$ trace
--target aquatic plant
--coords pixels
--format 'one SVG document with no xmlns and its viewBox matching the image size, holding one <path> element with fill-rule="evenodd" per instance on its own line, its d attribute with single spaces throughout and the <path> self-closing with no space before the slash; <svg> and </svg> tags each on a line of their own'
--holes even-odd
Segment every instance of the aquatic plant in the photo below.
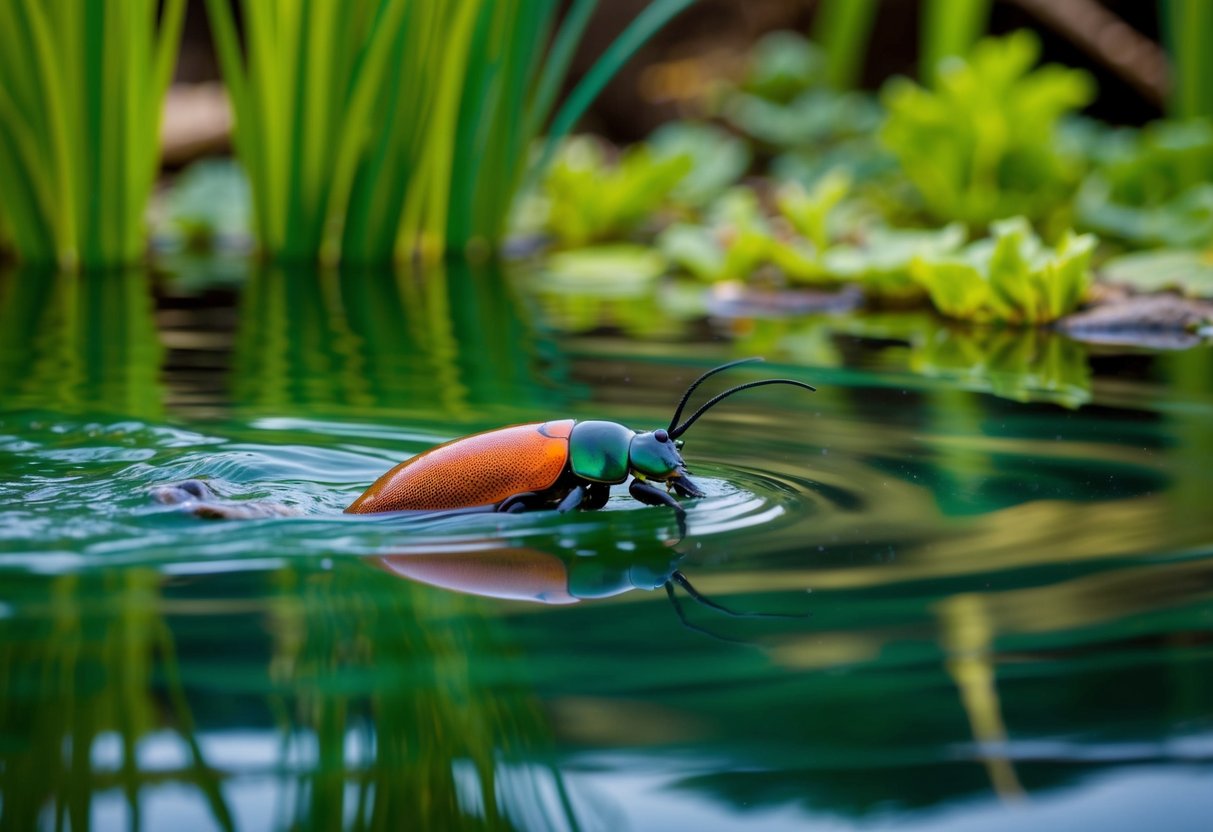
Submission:
<svg viewBox="0 0 1213 832">
<path fill-rule="evenodd" d="M 1151 292 L 1175 290 L 1192 297 L 1213 298 L 1213 244 L 1207 250 L 1170 248 L 1135 252 L 1110 259 L 1101 267 L 1101 278 L 1111 282 L 1126 285 L 1139 292 Z"/>
<path fill-rule="evenodd" d="M 957 255 L 934 258 L 919 257 L 911 265 L 911 274 L 923 285 L 935 307 L 949 317 L 973 321 L 1019 324 L 1041 324 L 1050 322 L 1074 310 L 1082 300 L 1091 281 L 1090 260 L 1096 241 L 1092 235 L 1075 235 L 1067 230 L 1054 250 L 1044 246 L 1023 217 L 1018 217 L 993 224 L 991 237 L 971 244 Z"/>
<path fill-rule="evenodd" d="M 221 241 L 234 241 L 248 236 L 251 232 L 250 197 L 247 177 L 239 166 L 229 159 L 204 159 L 189 166 L 173 183 L 164 202 L 163 221 L 157 229 L 158 236 L 176 239 L 186 248 L 196 251 L 205 251 L 213 248 Z"/>
<path fill-rule="evenodd" d="M 1209 41 L 1213 34 L 1213 5 L 1203 0 L 1163 0 L 1160 8 L 1164 38 L 1171 58 L 1173 80 L 1168 108 L 1171 115 L 1179 118 L 1202 117 L 1213 117 L 1213 54 L 1209 49 Z"/>
<path fill-rule="evenodd" d="M 557 109 L 555 104 L 575 48 L 597 0 L 575 0 L 553 34 L 560 5 L 553 0 L 539 2 L 470 0 L 440 4 L 398 0 L 349 5 L 331 0 L 310 3 L 242 1 L 246 38 L 243 57 L 229 0 L 208 0 L 207 4 L 236 118 L 235 147 L 250 176 L 257 233 L 265 253 L 278 259 L 313 261 L 322 255 L 354 262 L 376 262 L 499 241 L 510 203 L 527 170 L 532 141 L 551 119 L 548 143 L 536 162 L 540 167 L 613 73 L 655 32 L 693 0 L 656 0 L 631 23 Z"/>
<path fill-rule="evenodd" d="M 941 64 L 947 59 L 967 55 L 984 30 L 989 17 L 991 0 L 927 0 L 922 7 L 920 26 L 919 76 L 923 83 L 931 86 L 935 84 Z"/>
<path fill-rule="evenodd" d="M 838 89 L 850 89 L 856 86 L 867 54 L 866 46 L 879 4 L 878 0 L 824 0 L 820 4 L 814 21 L 813 40 L 821 45 L 825 55 L 824 80 L 831 87 Z"/>
<path fill-rule="evenodd" d="M 658 239 L 658 245 L 671 263 L 695 277 L 711 282 L 752 279 L 760 271 L 774 269 L 790 280 L 812 282 L 825 279 L 824 271 L 818 261 L 818 253 L 810 241 L 796 234 L 783 219 L 782 230 L 763 213 L 756 194 L 751 189 L 739 187 L 728 191 L 711 210 L 706 225 L 679 223 L 667 228 Z M 834 183 L 829 182 L 818 192 L 796 197 L 785 197 L 785 204 L 792 203 L 800 212 L 806 227 L 817 221 L 815 205 L 834 200 Z M 802 190 L 794 183 L 791 188 Z"/>
<path fill-rule="evenodd" d="M 1205 120 L 1155 122 L 1140 130 L 1120 130 L 1097 138 L 1092 161 L 1096 169 L 1086 178 L 1076 197 L 1076 214 L 1083 226 L 1100 234 L 1142 246 L 1194 247 L 1213 243 L 1213 123 Z"/>
<path fill-rule="evenodd" d="M 954 223 L 936 230 L 890 228 L 882 226 L 862 230 L 856 242 L 834 245 L 825 252 L 823 262 L 825 269 L 835 278 L 859 282 L 866 295 L 886 301 L 904 302 L 921 299 L 924 289 L 911 275 L 911 263 L 920 258 L 931 260 L 954 254 L 965 242 L 967 235 L 963 225 Z"/>
<path fill-rule="evenodd" d="M 1034 35 L 1022 30 L 1005 38 L 980 41 L 967 59 L 944 62 L 934 89 L 928 90 L 907 79 L 891 79 L 881 93 L 889 115 L 881 131 L 882 142 L 895 155 L 919 194 L 927 214 L 936 220 L 965 222 L 978 228 L 1005 216 L 1022 215 L 1036 221 L 1060 222 L 1063 218 L 1081 169 L 1057 147 L 1057 123 L 1064 115 L 1087 103 L 1095 92 L 1090 78 L 1083 72 L 1050 65 L 1033 70 L 1041 46 Z"/>
<path fill-rule="evenodd" d="M 669 200 L 674 189 L 691 171 L 694 160 L 685 152 L 659 156 L 643 143 L 623 150 L 615 164 L 608 163 L 604 147 L 592 137 L 582 136 L 566 142 L 547 172 L 542 190 L 546 203 L 546 228 L 560 244 L 572 247 L 625 237 L 654 216 Z"/>
<path fill-rule="evenodd" d="M 18 257 L 26 262 L 67 268 L 104 266 L 135 261 L 143 254 L 146 237 L 144 214 L 159 161 L 159 127 L 163 100 L 174 66 L 185 6 L 184 0 L 100 0 L 85 4 L 8 0 L 0 5 L 0 202 L 4 225 Z"/>
</svg>

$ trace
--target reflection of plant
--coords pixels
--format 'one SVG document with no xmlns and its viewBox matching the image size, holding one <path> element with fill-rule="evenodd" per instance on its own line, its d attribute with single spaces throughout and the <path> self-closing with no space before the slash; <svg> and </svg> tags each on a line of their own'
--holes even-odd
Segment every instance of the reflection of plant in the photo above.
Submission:
<svg viewBox="0 0 1213 832">
<path fill-rule="evenodd" d="M 45 817 L 58 817 L 58 828 L 88 829 L 98 807 L 93 799 L 115 787 L 121 787 L 133 828 L 140 827 L 140 791 L 165 776 L 164 772 L 146 770 L 143 744 L 157 732 L 175 729 L 188 752 L 188 763 L 173 779 L 195 786 L 219 829 L 235 828 L 220 788 L 220 775 L 206 764 L 185 694 L 172 635 L 163 617 L 162 576 L 155 570 L 141 567 L 52 577 L 5 575 L 6 593 L 26 600 L 22 616 L 0 616 L 0 678 L 4 689 L 0 705 L 0 825 L 7 829 L 45 829 Z M 117 753 L 111 761 L 103 750 L 110 741 Z"/>
<path fill-rule="evenodd" d="M 947 316 L 978 322 L 1037 324 L 1050 322 L 1074 310 L 1083 298 L 1091 280 L 1090 259 L 1096 240 L 1089 235 L 1076 236 L 1067 231 L 1053 251 L 1045 247 L 1022 217 L 992 225 L 992 238 L 973 243 L 953 258 L 916 259 L 911 267 L 913 275 L 926 289 L 935 307 Z"/>
<path fill-rule="evenodd" d="M 1089 102 L 1093 91 L 1089 78 L 1081 72 L 1050 65 L 1031 71 L 1039 53 L 1039 44 L 1033 35 L 1022 31 L 1002 39 L 979 42 L 966 61 L 945 62 L 939 70 L 935 89 L 928 90 L 904 79 L 889 81 L 881 97 L 890 113 L 881 134 L 885 145 L 894 153 L 921 196 L 928 213 L 938 220 L 960 220 L 979 227 L 1006 216 L 1023 215 L 1035 220 L 1049 220 L 1063 208 L 1076 181 L 1076 167 L 1057 150 L 1056 126 L 1061 116 Z"/>
<path fill-rule="evenodd" d="M 109 265 L 135 261 L 142 255 L 145 241 L 144 212 L 157 169 L 160 115 L 163 99 L 173 71 L 185 6 L 184 0 L 143 0 L 97 0 L 84 7 L 74 3 L 46 3 L 39 0 L 8 0 L 0 5 L 0 204 L 6 230 L 20 257 L 29 262 L 70 267 Z"/>
<path fill-rule="evenodd" d="M 448 418 L 466 417 L 474 411 L 483 417 L 499 408 L 547 407 L 562 392 L 533 372 L 535 352 L 543 349 L 496 265 L 478 267 L 454 260 L 414 272 L 385 269 L 339 273 L 325 269 L 270 267 L 253 272 L 244 291 L 234 361 L 233 396 L 240 405 L 258 412 L 380 413 L 383 409 Z"/>
<path fill-rule="evenodd" d="M 1085 346 L 1067 337 L 1041 329 L 1020 329 L 981 327 L 959 328 L 945 327 L 922 339 L 910 355 L 910 368 L 925 375 L 945 378 L 966 389 L 987 390 L 997 396 L 1022 401 L 1049 401 L 1077 408 L 1091 398 L 1091 375 Z"/>
<path fill-rule="evenodd" d="M 68 412 L 102 413 L 153 420 L 163 415 L 164 393 L 159 377 L 163 352 L 153 318 L 153 299 L 147 272 L 138 269 L 100 271 L 86 276 L 29 270 L 12 274 L 0 287 L 8 290 L 0 295 L 0 405 L 7 407 L 33 407 Z"/>
<path fill-rule="evenodd" d="M 499 627 L 464 596 L 404 581 L 360 562 L 350 561 L 326 574 L 280 571 L 269 613 L 275 643 L 268 669 L 283 738 L 281 764 L 292 758 L 310 762 L 298 771 L 300 799 L 281 827 L 340 829 L 351 816 L 357 829 L 579 828 L 579 818 L 571 802 L 547 803 L 535 797 L 545 789 L 567 790 L 559 772 L 537 762 L 550 731 Z"/>
</svg>

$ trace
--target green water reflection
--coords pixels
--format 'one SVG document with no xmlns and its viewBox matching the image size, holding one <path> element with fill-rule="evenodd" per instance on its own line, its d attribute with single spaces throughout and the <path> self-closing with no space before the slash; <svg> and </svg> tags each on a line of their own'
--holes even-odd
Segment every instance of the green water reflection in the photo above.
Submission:
<svg viewBox="0 0 1213 832">
<path fill-rule="evenodd" d="M 623 324 L 647 304 L 562 306 L 489 268 L 452 265 L 431 275 L 252 272 L 237 302 L 240 317 L 206 408 L 167 397 L 212 311 L 136 273 L 98 279 L 0 279 L 0 829 L 800 828 L 931 829 L 1204 829 L 1213 809 L 1213 515 L 1213 351 L 1105 355 L 1052 336 L 944 327 L 920 316 L 683 317 L 677 330 Z M 436 442 L 483 427 L 543 417 L 609 418 L 642 428 L 663 424 L 678 393 L 703 368 L 756 352 L 772 366 L 735 370 L 734 382 L 781 374 L 818 385 L 812 397 L 765 387 L 722 406 L 687 435 L 686 456 L 709 495 L 689 506 L 685 540 L 666 510 L 640 507 L 620 490 L 601 513 L 439 519 L 347 518 L 340 509 L 389 465 Z M 203 477 L 230 498 L 266 498 L 296 506 L 303 516 L 210 524 L 149 502 L 149 488 L 184 477 Z M 811 616 L 735 619 L 687 602 L 685 628 L 660 588 L 674 567 L 729 608 Z"/>
</svg>

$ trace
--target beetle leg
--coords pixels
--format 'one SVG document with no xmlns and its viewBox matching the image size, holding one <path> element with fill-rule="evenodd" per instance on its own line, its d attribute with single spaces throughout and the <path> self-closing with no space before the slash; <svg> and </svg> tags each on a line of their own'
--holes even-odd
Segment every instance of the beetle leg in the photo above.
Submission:
<svg viewBox="0 0 1213 832">
<path fill-rule="evenodd" d="M 580 506 L 585 498 L 587 493 L 587 485 L 580 484 L 573 487 L 566 497 L 562 499 L 557 507 L 557 511 L 561 513 L 565 513 L 574 509 Z"/>
<path fill-rule="evenodd" d="M 530 491 L 516 494 L 510 496 L 497 505 L 493 511 L 507 513 L 519 513 L 535 507 L 537 500 L 541 495 L 537 492 Z"/>
<path fill-rule="evenodd" d="M 610 486 L 599 483 L 595 483 L 588 486 L 588 495 L 581 507 L 586 510 L 595 510 L 603 508 L 608 501 L 610 494 Z"/>
<path fill-rule="evenodd" d="M 706 496 L 696 483 L 687 476 L 685 469 L 681 469 L 680 473 L 668 480 L 668 484 L 682 497 L 695 498 L 700 498 Z"/>
<path fill-rule="evenodd" d="M 674 510 L 680 539 L 685 537 L 687 533 L 686 514 L 684 507 L 669 493 L 647 482 L 634 478 L 629 486 L 629 492 L 633 498 L 647 505 L 654 506 L 668 506 Z"/>
</svg>

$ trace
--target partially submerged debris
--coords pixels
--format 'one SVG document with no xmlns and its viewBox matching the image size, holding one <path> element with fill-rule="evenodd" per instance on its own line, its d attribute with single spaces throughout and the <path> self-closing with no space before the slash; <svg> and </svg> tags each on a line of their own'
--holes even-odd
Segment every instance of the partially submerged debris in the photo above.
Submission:
<svg viewBox="0 0 1213 832">
<path fill-rule="evenodd" d="M 1213 303 L 1183 297 L 1173 294 L 1134 295 L 1071 315 L 1058 321 L 1055 328 L 1078 340 L 1090 343 L 1128 345 L 1160 349 L 1185 349 L 1213 336 Z"/>
</svg>

